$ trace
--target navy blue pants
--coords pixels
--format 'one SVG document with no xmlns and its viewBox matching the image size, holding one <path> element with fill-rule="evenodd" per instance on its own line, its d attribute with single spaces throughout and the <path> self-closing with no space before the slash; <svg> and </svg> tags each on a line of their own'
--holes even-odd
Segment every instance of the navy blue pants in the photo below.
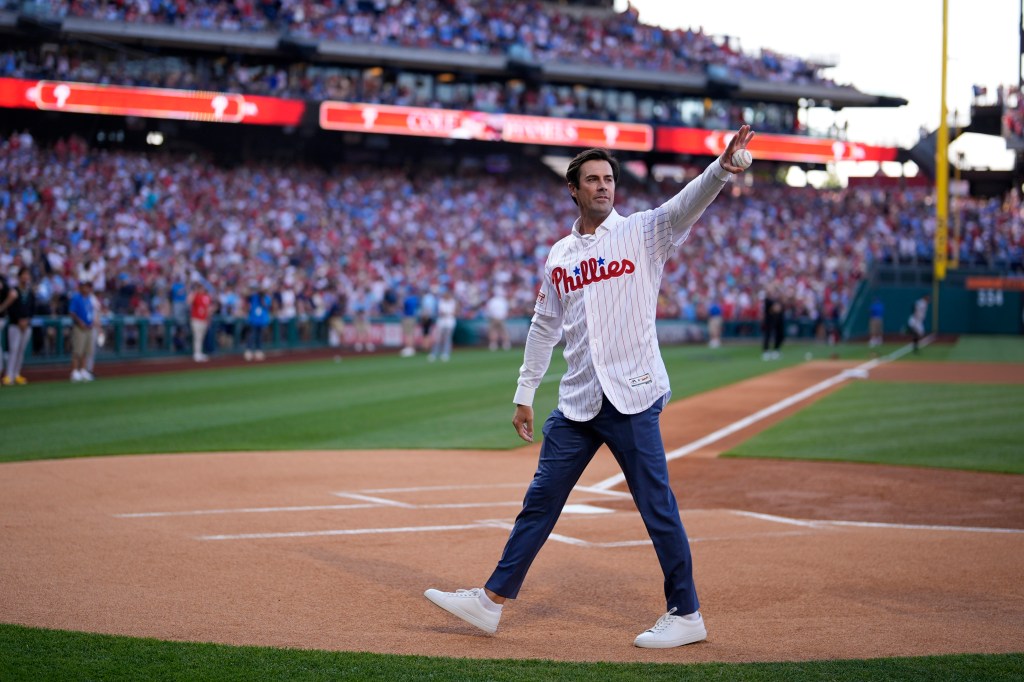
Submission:
<svg viewBox="0 0 1024 682">
<path fill-rule="evenodd" d="M 651 538 L 665 577 L 664 588 L 668 609 L 675 608 L 680 616 L 700 609 L 693 580 L 690 547 L 669 482 L 666 457 L 660 431 L 659 416 L 667 399 L 666 395 L 642 413 L 627 415 L 618 412 L 606 397 L 598 415 L 586 422 L 571 421 L 559 410 L 554 410 L 543 426 L 544 437 L 537 470 L 497 567 L 485 586 L 498 595 L 512 599 L 516 598 L 530 566 L 554 527 L 571 491 L 601 445 L 607 444 L 623 472 L 630 491 Z"/>
</svg>

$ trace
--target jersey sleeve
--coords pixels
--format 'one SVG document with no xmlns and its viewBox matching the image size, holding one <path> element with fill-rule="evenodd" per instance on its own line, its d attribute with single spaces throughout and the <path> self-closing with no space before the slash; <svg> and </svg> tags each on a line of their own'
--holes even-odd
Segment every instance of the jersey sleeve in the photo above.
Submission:
<svg viewBox="0 0 1024 682">
<path fill-rule="evenodd" d="M 544 274 L 538 293 L 534 309 L 535 313 L 547 317 L 552 317 L 560 320 L 562 316 L 562 309 L 560 299 L 558 298 L 557 291 L 552 283 L 549 260 L 545 265 Z"/>
<path fill-rule="evenodd" d="M 659 207 L 653 210 L 644 222 L 645 228 L 648 232 L 647 242 L 656 258 L 664 260 L 686 240 L 692 227 L 729 181 L 731 174 L 722 167 L 719 160 L 715 159 L 702 174 L 685 185 L 683 189 Z"/>
</svg>

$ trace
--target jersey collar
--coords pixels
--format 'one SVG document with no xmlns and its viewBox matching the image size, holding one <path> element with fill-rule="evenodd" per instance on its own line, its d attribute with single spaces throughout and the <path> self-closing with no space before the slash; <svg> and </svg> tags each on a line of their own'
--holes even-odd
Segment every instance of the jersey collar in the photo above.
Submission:
<svg viewBox="0 0 1024 682">
<path fill-rule="evenodd" d="M 602 224 L 598 226 L 593 236 L 595 239 L 608 232 L 624 219 L 614 208 Z M 574 222 L 572 228 L 572 234 L 578 238 L 584 238 L 586 235 L 581 234 L 579 230 L 580 218 L 577 218 Z"/>
</svg>

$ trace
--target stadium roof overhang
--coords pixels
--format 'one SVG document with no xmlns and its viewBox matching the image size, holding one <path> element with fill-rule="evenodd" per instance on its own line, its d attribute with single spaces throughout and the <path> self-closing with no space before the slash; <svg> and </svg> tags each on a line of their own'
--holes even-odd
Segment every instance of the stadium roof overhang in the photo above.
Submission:
<svg viewBox="0 0 1024 682">
<path fill-rule="evenodd" d="M 63 33 L 72 37 L 93 37 L 131 44 L 146 44 L 215 51 L 230 51 L 271 54 L 277 52 L 280 36 L 275 33 L 233 32 L 195 29 L 183 29 L 167 26 L 105 21 L 71 17 L 64 19 L 61 29 Z"/>
<path fill-rule="evenodd" d="M 851 87 L 833 87 L 804 84 L 779 83 L 749 79 L 742 79 L 737 82 L 731 96 L 742 99 L 796 103 L 801 99 L 814 101 L 816 105 L 840 109 L 846 107 L 895 107 L 907 104 L 907 100 L 901 98 L 868 94 Z"/>
<path fill-rule="evenodd" d="M 560 63 L 545 63 L 540 68 L 546 80 L 598 85 L 609 87 L 639 88 L 647 90 L 665 90 L 675 92 L 686 92 L 703 95 L 708 89 L 708 79 L 704 74 L 684 73 L 667 73 L 633 69 L 596 68 L 587 65 Z"/>
</svg>

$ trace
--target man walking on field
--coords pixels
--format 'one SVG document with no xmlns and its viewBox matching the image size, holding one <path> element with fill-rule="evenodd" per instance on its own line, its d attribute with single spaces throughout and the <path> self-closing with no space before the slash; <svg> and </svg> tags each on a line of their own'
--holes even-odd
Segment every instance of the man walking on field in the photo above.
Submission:
<svg viewBox="0 0 1024 682">
<path fill-rule="evenodd" d="M 742 126 L 719 157 L 698 177 L 660 207 L 623 218 L 613 208 L 620 166 L 605 150 L 591 149 L 578 154 L 566 172 L 569 193 L 581 212 L 570 233 L 551 248 L 527 340 L 515 398 L 513 425 L 521 438 L 532 443 L 534 434 L 533 396 L 549 366 L 552 349 L 564 333 L 568 369 L 560 384 L 558 405 L 545 422 L 538 467 L 499 563 L 483 588 L 445 592 L 430 588 L 424 595 L 435 604 L 487 632 L 495 633 L 505 600 L 516 598 L 530 565 L 551 532 L 572 489 L 602 443 L 608 445 L 622 471 L 654 545 L 663 572 L 667 611 L 652 628 L 635 637 L 636 647 L 669 648 L 703 640 L 707 637 L 693 580 L 690 549 L 670 484 L 658 417 L 670 396 L 669 380 L 658 346 L 655 322 L 657 299 L 665 262 L 732 176 L 745 169 L 733 163 L 733 154 L 746 148 L 754 134 L 749 126 Z"/>
</svg>

